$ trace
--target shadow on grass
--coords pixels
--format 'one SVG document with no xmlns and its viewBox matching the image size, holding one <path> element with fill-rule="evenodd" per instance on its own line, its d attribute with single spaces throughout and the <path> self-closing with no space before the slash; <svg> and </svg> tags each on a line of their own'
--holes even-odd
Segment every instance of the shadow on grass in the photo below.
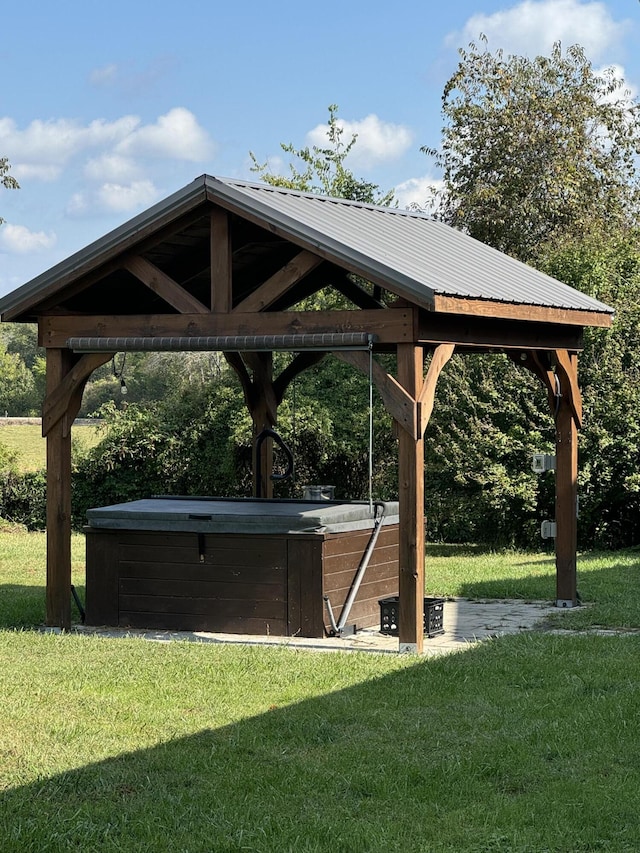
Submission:
<svg viewBox="0 0 640 853">
<path fill-rule="evenodd" d="M 579 654 L 564 641 L 561 668 L 556 663 L 563 641 L 554 637 L 527 637 L 494 642 L 453 657 L 419 663 L 341 691 L 270 710 L 258 716 L 120 755 L 0 793 L 0 849 L 5 853 L 73 850 L 236 853 L 240 851 L 388 851 L 591 850 L 594 837 L 603 843 L 611 835 L 632 845 L 640 840 L 634 793 L 640 783 L 640 751 L 637 727 L 631 714 L 628 729 L 599 746 L 597 731 L 574 736 L 584 729 L 585 710 L 598 705 L 598 728 L 614 729 L 619 713 L 638 700 L 639 662 L 625 679 L 619 678 L 621 665 L 615 658 L 602 669 L 597 646 L 582 639 Z M 566 828 L 566 797 L 572 800 L 571 845 L 556 847 Z M 95 726 L 109 725 L 109 709 L 96 709 Z M 175 701 L 188 713 L 190 697 L 186 694 Z M 608 808 L 591 808 L 605 797 Z M 566 677 L 581 668 L 580 678 Z"/>
</svg>

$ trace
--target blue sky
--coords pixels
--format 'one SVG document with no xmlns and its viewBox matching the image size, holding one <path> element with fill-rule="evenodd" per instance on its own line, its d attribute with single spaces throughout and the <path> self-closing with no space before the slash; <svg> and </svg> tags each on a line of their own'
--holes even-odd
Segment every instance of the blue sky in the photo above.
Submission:
<svg viewBox="0 0 640 853">
<path fill-rule="evenodd" d="M 350 167 L 357 176 L 394 190 L 401 205 L 425 201 L 425 187 L 439 177 L 419 147 L 439 145 L 441 123 L 440 102 L 443 86 L 457 65 L 457 49 L 484 32 L 491 48 L 525 55 L 548 53 L 553 41 L 582 44 L 594 66 L 616 65 L 634 95 L 640 90 L 640 3 L 636 0 L 502 0 L 398 0 L 394 3 L 359 0 L 326 0 L 322 3 L 197 0 L 169 4 L 166 0 L 110 0 L 109 4 L 74 0 L 23 0 L 3 10 L 3 39 L 0 45 L 3 91 L 0 101 L 0 156 L 9 157 L 20 191 L 0 190 L 0 297 L 204 173 L 228 177 L 251 178 L 249 150 L 276 171 L 287 170 L 280 143 L 322 144 L 330 104 L 337 104 L 346 135 L 359 133 Z"/>
</svg>

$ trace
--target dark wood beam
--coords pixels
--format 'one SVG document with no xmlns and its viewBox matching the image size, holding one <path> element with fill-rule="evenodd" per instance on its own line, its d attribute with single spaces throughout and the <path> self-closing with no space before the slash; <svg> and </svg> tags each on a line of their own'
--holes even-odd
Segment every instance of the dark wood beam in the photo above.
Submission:
<svg viewBox="0 0 640 853">
<path fill-rule="evenodd" d="M 121 266 L 137 278 L 151 290 L 179 312 L 187 314 L 201 314 L 208 313 L 209 309 L 160 269 L 141 256 L 135 256 L 123 260 Z"/>
<path fill-rule="evenodd" d="M 577 603 L 577 538 L 578 430 L 581 423 L 582 405 L 577 375 L 577 354 L 561 350 L 552 353 L 531 351 L 518 357 L 512 356 L 512 360 L 517 364 L 533 372 L 541 381 L 547 392 L 550 409 L 555 420 L 556 432 L 556 498 L 555 509 L 556 531 L 555 547 L 556 551 L 556 600 L 559 607 L 574 607 Z M 552 361 L 555 365 L 555 373 L 552 367 Z"/>
<path fill-rule="evenodd" d="M 270 233 L 311 252 L 319 255 L 325 260 L 369 281 L 374 285 L 378 285 L 389 291 L 390 285 L 388 277 L 381 273 L 379 274 L 372 270 L 366 270 L 359 264 L 348 257 L 337 258 L 335 253 L 319 245 L 311 239 L 299 233 L 293 239 L 289 229 L 282 225 L 272 222 L 268 224 Z M 230 212 L 236 214 L 245 221 L 251 222 L 261 228 L 265 227 L 264 220 L 252 210 L 243 206 L 236 204 L 228 199 L 215 199 Z M 421 305 L 429 310 L 433 309 L 433 302 L 427 293 Z"/>
<path fill-rule="evenodd" d="M 578 429 L 582 426 L 582 399 L 578 383 L 577 372 L 577 355 L 571 354 L 565 350 L 556 350 L 556 374 L 560 379 L 563 398 L 567 401 Z"/>
<path fill-rule="evenodd" d="M 121 268 L 121 257 L 125 251 L 130 250 L 139 255 L 185 229 L 202 218 L 202 210 L 191 211 L 174 219 L 172 214 L 167 214 L 167 221 L 156 223 L 156 227 L 147 228 L 132 234 L 123 242 L 119 242 L 113 247 L 108 247 L 98 256 L 89 258 L 80 270 L 74 266 L 70 266 L 68 272 L 62 274 L 50 285 L 40 293 L 40 300 L 36 312 L 40 316 L 50 310 L 55 310 L 65 301 L 103 279 L 112 272 Z M 18 316 L 22 310 L 18 307 L 15 312 Z M 5 319 L 13 319 L 14 312 Z"/>
<path fill-rule="evenodd" d="M 464 315 L 435 314 L 420 310 L 417 338 L 423 344 L 453 343 L 458 348 L 473 349 L 478 351 L 505 350 L 544 350 L 551 351 L 561 348 L 576 351 L 583 349 L 583 329 L 579 326 L 541 322 L 531 322 Z"/>
<path fill-rule="evenodd" d="M 359 308 L 364 309 L 373 309 L 378 308 L 382 309 L 386 307 L 379 297 L 372 295 L 360 285 L 354 281 L 343 271 L 338 271 L 336 275 L 330 279 L 330 284 L 343 295 Z M 380 287 L 375 288 L 380 294 Z"/>
<path fill-rule="evenodd" d="M 255 400 L 251 377 L 244 362 L 240 353 L 228 351 L 223 353 L 227 362 L 232 368 L 236 374 L 242 386 L 245 402 L 250 412 L 251 412 L 255 404 Z"/>
<path fill-rule="evenodd" d="M 294 358 L 273 382 L 273 388 L 276 400 L 278 404 L 282 402 L 287 389 L 291 382 L 301 373 L 320 362 L 328 353 L 317 351 L 299 352 Z"/>
<path fill-rule="evenodd" d="M 39 344 L 45 347 L 65 347 L 68 337 L 179 336 L 210 336 L 356 332 L 370 333 L 376 335 L 376 344 L 389 344 L 414 340 L 413 309 L 388 308 L 383 310 L 283 312 L 263 312 L 251 314 L 212 314 L 208 313 L 137 315 L 62 315 L 42 317 L 39 322 Z"/>
<path fill-rule="evenodd" d="M 307 251 L 302 251 L 267 280 L 235 307 L 234 312 L 239 313 L 248 313 L 264 311 L 268 308 L 323 262 L 322 258 Z"/>
<path fill-rule="evenodd" d="M 229 214 L 224 210 L 216 206 L 211 213 L 210 220 L 211 290 L 211 311 L 215 313 L 227 313 L 231 311 L 232 305 L 232 253 Z"/>
</svg>

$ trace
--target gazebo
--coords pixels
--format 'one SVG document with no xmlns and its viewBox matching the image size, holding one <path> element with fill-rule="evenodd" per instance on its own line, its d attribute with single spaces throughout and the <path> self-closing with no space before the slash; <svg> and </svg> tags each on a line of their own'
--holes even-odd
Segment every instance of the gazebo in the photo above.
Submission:
<svg viewBox="0 0 640 853">
<path fill-rule="evenodd" d="M 556 604 L 564 608 L 576 605 L 577 432 L 581 423 L 581 402 L 576 364 L 585 326 L 609 327 L 613 312 L 609 307 L 421 213 L 369 205 L 249 182 L 203 176 L 0 300 L 1 321 L 38 323 L 40 345 L 46 348 L 46 392 L 42 423 L 47 446 L 47 623 L 68 630 L 71 623 L 71 429 L 89 375 L 119 352 L 130 350 L 222 350 L 240 378 L 256 434 L 276 424 L 278 407 L 292 378 L 330 352 L 369 374 L 369 356 L 358 347 L 366 342 L 373 350 L 372 379 L 397 428 L 399 463 L 399 648 L 420 653 L 423 645 L 424 547 L 423 439 L 433 407 L 438 376 L 454 352 L 501 352 L 538 377 L 547 391 L 556 426 Z M 300 310 L 300 301 L 329 285 L 348 300 L 348 310 Z M 272 455 L 268 452 L 254 462 L 254 493 L 270 497 Z M 272 353 L 285 347 L 298 353 L 281 375 L 274 376 Z M 390 375 L 374 357 L 385 351 L 397 355 L 397 376 Z"/>
</svg>

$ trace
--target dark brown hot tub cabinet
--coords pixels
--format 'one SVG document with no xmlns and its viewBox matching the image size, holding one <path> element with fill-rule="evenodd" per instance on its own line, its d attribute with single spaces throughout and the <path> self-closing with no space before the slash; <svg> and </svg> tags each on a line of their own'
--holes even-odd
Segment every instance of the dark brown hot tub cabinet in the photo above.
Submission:
<svg viewBox="0 0 640 853">
<path fill-rule="evenodd" d="M 331 629 L 323 597 L 329 597 L 337 621 L 375 527 L 368 503 L 206 499 L 156 498 L 90 510 L 86 530 L 86 624 L 94 625 L 285 636 L 321 637 Z M 385 518 L 346 624 L 362 628 L 379 625 L 379 599 L 398 592 L 398 531 L 397 502 L 385 506 Z"/>
</svg>

